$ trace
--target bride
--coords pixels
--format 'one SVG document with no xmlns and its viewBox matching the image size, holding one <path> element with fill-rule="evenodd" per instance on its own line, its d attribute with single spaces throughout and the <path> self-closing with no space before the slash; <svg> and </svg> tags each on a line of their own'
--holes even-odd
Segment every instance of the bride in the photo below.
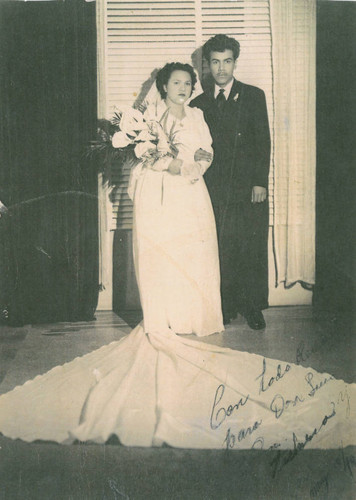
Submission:
<svg viewBox="0 0 356 500">
<path fill-rule="evenodd" d="M 138 167 L 139 175 L 133 170 L 131 180 L 137 184 L 129 189 L 134 201 L 134 252 L 136 273 L 144 319 L 143 326 L 146 333 L 162 333 L 168 331 L 185 334 L 194 333 L 199 336 L 207 335 L 223 330 L 221 308 L 218 251 L 214 216 L 208 192 L 203 177 L 212 160 L 211 136 L 201 110 L 184 105 L 194 90 L 196 78 L 193 68 L 189 64 L 169 63 L 158 72 L 156 83 L 162 99 L 158 104 L 149 106 L 145 114 L 145 119 L 163 123 L 166 132 L 171 130 L 178 153 L 177 158 L 164 157 L 153 164 L 151 168 Z"/>
<path fill-rule="evenodd" d="M 134 201 L 134 257 L 144 319 L 127 337 L 40 375 L 0 397 L 0 433 L 11 438 L 20 438 L 26 441 L 48 440 L 69 444 L 76 440 L 104 443 L 114 434 L 122 444 L 130 446 L 159 446 L 163 444 L 184 448 L 269 449 L 290 449 L 289 455 L 279 456 L 276 468 L 285 466 L 304 448 L 334 448 L 356 443 L 354 428 L 355 409 L 355 387 L 329 375 L 289 363 L 203 343 L 180 334 L 209 335 L 223 330 L 219 290 L 218 255 L 214 218 L 203 176 L 212 159 L 211 138 L 201 110 L 185 106 L 197 80 L 190 65 L 170 63 L 158 73 L 156 84 L 162 98 L 160 103 L 147 107 L 145 119 L 163 123 L 166 131 L 172 132 L 177 153 L 175 158 L 164 157 L 147 166 L 143 159 L 132 172 L 129 191 Z"/>
</svg>

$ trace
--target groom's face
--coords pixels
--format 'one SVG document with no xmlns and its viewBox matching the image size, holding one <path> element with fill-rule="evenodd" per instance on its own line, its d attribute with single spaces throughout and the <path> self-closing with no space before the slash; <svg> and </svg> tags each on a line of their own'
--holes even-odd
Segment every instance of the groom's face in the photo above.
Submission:
<svg viewBox="0 0 356 500">
<path fill-rule="evenodd" d="M 223 52 L 212 51 L 210 54 L 210 60 L 209 65 L 211 73 L 217 85 L 224 87 L 230 82 L 233 77 L 233 73 L 235 69 L 235 61 L 233 55 L 233 50 L 227 49 Z"/>
</svg>

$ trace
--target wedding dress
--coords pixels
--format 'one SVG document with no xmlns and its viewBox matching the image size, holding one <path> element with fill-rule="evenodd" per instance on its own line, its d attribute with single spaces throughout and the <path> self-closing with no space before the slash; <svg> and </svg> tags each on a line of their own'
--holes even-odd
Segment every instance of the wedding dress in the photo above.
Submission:
<svg viewBox="0 0 356 500">
<path fill-rule="evenodd" d="M 191 333 L 202 336 L 223 330 L 219 291 L 218 255 L 213 212 L 202 175 L 209 164 L 193 162 L 194 153 L 199 147 L 211 151 L 211 139 L 200 110 L 187 108 L 185 119 L 168 124 L 176 129 L 175 139 L 183 165 L 183 176 L 173 176 L 162 170 L 144 169 L 140 163 L 132 173 L 130 191 L 135 200 L 134 253 L 137 276 L 145 319 L 126 337 L 40 375 L 0 397 L 0 432 L 7 437 L 28 441 L 47 440 L 69 444 L 76 440 L 104 443 L 114 434 L 124 446 L 160 446 L 164 444 L 181 448 L 276 449 L 290 449 L 290 454 L 282 460 L 292 460 L 303 448 L 335 448 L 356 443 L 355 428 L 355 384 L 348 384 L 328 374 L 321 374 L 310 368 L 208 344 L 180 335 Z M 163 103 L 149 112 L 160 113 L 165 111 Z"/>
<path fill-rule="evenodd" d="M 145 114 L 147 120 L 160 121 L 164 116 L 164 129 L 171 132 L 175 146 L 179 151 L 177 157 L 183 161 L 181 175 L 173 175 L 162 169 L 168 165 L 173 158 L 159 160 L 152 168 L 142 168 L 142 163 L 133 169 L 129 191 L 134 200 L 134 221 L 133 232 L 135 268 L 144 319 L 144 330 L 149 333 L 162 333 L 168 331 L 185 334 L 194 333 L 200 337 L 224 330 L 221 309 L 219 264 L 217 240 L 213 210 L 203 175 L 211 162 L 194 162 L 194 154 L 200 148 L 212 153 L 212 140 L 201 110 L 185 106 L 185 117 L 180 121 L 170 114 L 164 100 L 157 104 L 149 106 Z"/>
</svg>

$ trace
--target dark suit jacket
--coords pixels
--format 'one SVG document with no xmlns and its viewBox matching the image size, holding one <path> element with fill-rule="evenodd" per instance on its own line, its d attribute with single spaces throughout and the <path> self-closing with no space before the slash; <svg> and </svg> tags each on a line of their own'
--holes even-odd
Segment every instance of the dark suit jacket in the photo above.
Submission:
<svg viewBox="0 0 356 500">
<path fill-rule="evenodd" d="M 203 111 L 213 139 L 214 159 L 212 164 L 204 176 L 214 205 L 225 206 L 243 201 L 250 202 L 252 186 L 262 186 L 268 189 L 268 177 L 270 161 L 270 135 L 265 96 L 263 90 L 235 80 L 222 114 L 220 114 L 214 97 L 214 85 L 209 88 L 190 103 L 191 107 L 198 107 Z"/>
</svg>

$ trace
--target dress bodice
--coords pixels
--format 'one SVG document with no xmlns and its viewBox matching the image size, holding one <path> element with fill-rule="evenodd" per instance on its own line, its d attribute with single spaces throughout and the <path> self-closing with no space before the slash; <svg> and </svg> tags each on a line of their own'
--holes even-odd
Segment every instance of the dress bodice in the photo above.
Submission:
<svg viewBox="0 0 356 500">
<path fill-rule="evenodd" d="M 173 138 L 173 142 L 179 150 L 178 158 L 182 159 L 185 162 L 194 163 L 194 154 L 200 148 L 212 153 L 212 140 L 209 129 L 204 119 L 203 112 L 197 108 L 192 108 L 188 106 L 184 106 L 185 116 L 180 120 L 167 111 L 167 106 L 163 100 L 159 103 L 148 107 L 145 113 L 145 118 L 160 122 L 164 114 L 166 114 L 164 121 L 164 130 L 168 136 L 170 132 Z M 209 167 L 211 162 L 200 162 L 203 172 Z"/>
<path fill-rule="evenodd" d="M 197 150 L 201 148 L 208 152 L 213 153 L 211 136 L 202 111 L 197 108 L 191 108 L 188 106 L 184 106 L 185 114 L 184 118 L 180 120 L 170 113 L 164 101 L 148 106 L 144 114 L 145 120 L 160 123 L 167 137 L 178 150 L 177 158 L 181 159 L 183 163 L 181 167 L 181 174 L 169 180 L 178 184 L 190 183 L 192 179 L 200 178 L 210 166 L 211 161 L 203 161 L 195 162 L 194 157 Z M 138 178 L 142 175 L 147 175 L 150 170 L 159 171 L 163 176 L 167 175 L 171 177 L 166 171 L 170 162 L 170 157 L 164 157 L 155 162 L 150 168 L 143 168 L 143 162 L 138 164 L 131 170 L 128 191 L 129 197 L 133 200 Z"/>
</svg>

